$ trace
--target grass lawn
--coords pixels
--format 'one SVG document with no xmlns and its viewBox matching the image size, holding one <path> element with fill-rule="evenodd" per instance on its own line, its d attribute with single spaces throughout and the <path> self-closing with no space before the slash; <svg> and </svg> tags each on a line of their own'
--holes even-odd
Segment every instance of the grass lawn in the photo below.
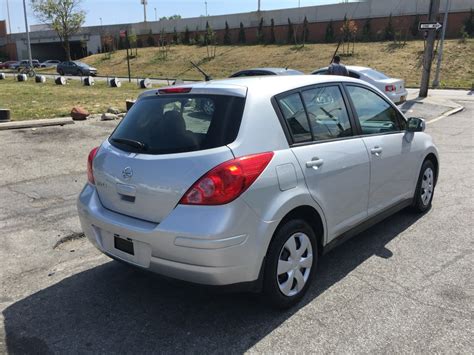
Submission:
<svg viewBox="0 0 474 355">
<path fill-rule="evenodd" d="M 290 67 L 308 73 L 323 66 L 327 66 L 336 46 L 335 44 L 308 44 L 303 48 L 297 49 L 289 45 L 217 46 L 216 51 L 216 58 L 206 62 L 207 52 L 206 47 L 180 45 L 176 46 L 171 46 L 166 60 L 160 59 L 159 48 L 138 48 L 138 57 L 131 59 L 132 75 L 140 77 L 164 77 L 188 79 L 202 79 L 202 75 L 192 68 L 190 61 L 201 63 L 202 68 L 214 78 L 223 78 L 240 69 L 256 67 Z M 368 66 L 379 70 L 393 77 L 404 78 L 408 87 L 415 87 L 419 86 L 421 75 L 421 57 L 424 46 L 423 41 L 410 41 L 402 46 L 397 46 L 390 42 L 357 43 L 355 47 L 355 56 L 343 58 L 344 64 Z M 474 81 L 474 39 L 469 39 L 464 45 L 456 40 L 445 40 L 444 58 L 441 74 L 441 87 L 470 89 Z M 99 75 L 116 75 L 125 76 L 127 72 L 126 54 L 123 49 L 112 54 L 109 60 L 105 54 L 93 55 L 82 60 L 98 68 Z"/>
<path fill-rule="evenodd" d="M 89 87 L 83 86 L 79 80 L 69 80 L 66 86 L 57 86 L 52 79 L 48 78 L 46 83 L 42 84 L 38 84 L 30 79 L 26 82 L 20 82 L 14 81 L 10 75 L 6 80 L 0 80 L 0 108 L 7 108 L 11 110 L 12 121 L 25 120 L 30 119 L 60 117 L 69 116 L 71 110 L 73 106 L 78 105 L 83 107 L 91 113 L 104 113 L 110 105 L 125 111 L 125 99 L 134 99 L 139 95 L 142 90 L 138 88 L 136 84 L 132 82 L 131 84 L 122 82 L 122 88 L 109 88 L 105 82 L 96 82 L 95 86 Z"/>
</svg>

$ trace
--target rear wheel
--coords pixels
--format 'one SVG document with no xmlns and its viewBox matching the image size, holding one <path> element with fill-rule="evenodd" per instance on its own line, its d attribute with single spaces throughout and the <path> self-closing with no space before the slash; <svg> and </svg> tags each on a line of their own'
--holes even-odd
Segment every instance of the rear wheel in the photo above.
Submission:
<svg viewBox="0 0 474 355">
<path fill-rule="evenodd" d="M 434 193 L 436 179 L 434 163 L 430 160 L 426 160 L 423 164 L 420 173 L 414 198 L 413 204 L 413 208 L 415 212 L 421 213 L 426 211 L 430 209 Z"/>
<path fill-rule="evenodd" d="M 61 69 L 58 70 L 59 75 L 64 76 L 64 71 Z"/>
<path fill-rule="evenodd" d="M 274 306 L 278 308 L 288 308 L 299 302 L 306 292 L 309 286 L 316 267 L 318 254 L 317 249 L 316 237 L 313 230 L 304 220 L 296 219 L 288 221 L 277 230 L 271 243 L 266 257 L 263 292 L 266 299 Z"/>
</svg>

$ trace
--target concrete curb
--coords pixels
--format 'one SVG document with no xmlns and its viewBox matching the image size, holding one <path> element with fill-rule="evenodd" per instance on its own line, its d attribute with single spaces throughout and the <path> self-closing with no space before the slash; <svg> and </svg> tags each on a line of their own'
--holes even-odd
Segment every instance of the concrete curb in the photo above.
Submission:
<svg viewBox="0 0 474 355">
<path fill-rule="evenodd" d="M 74 122 L 69 116 L 64 118 L 41 119 L 35 120 L 19 121 L 15 121 L 0 123 L 0 131 L 3 130 L 19 129 L 28 128 L 44 127 L 51 126 L 61 126 L 70 124 L 74 124 Z"/>
<path fill-rule="evenodd" d="M 459 105 L 458 107 L 452 109 L 433 119 L 426 122 L 427 125 L 433 123 L 450 116 L 455 114 L 464 110 L 464 106 Z"/>
</svg>

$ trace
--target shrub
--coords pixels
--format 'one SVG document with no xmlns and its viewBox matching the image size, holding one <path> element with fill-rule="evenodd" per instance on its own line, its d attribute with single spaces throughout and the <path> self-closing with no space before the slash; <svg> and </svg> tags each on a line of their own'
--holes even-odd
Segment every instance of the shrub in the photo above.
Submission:
<svg viewBox="0 0 474 355">
<path fill-rule="evenodd" d="M 413 21 L 412 25 L 410 27 L 410 32 L 413 37 L 418 37 L 419 31 L 418 29 L 420 20 L 420 16 L 417 14 L 416 14 Z"/>
<path fill-rule="evenodd" d="M 304 45 L 309 39 L 309 25 L 306 15 L 303 22 L 302 43 L 303 42 Z"/>
<path fill-rule="evenodd" d="M 263 18 L 261 18 L 259 24 L 257 31 L 257 43 L 262 44 L 265 42 L 264 32 L 263 27 L 264 22 Z"/>
<path fill-rule="evenodd" d="M 229 26 L 227 20 L 225 23 L 225 29 L 223 41 L 224 44 L 229 45 L 231 44 L 231 38 Z"/>
<path fill-rule="evenodd" d="M 188 26 L 187 27 L 186 25 L 184 34 L 183 39 L 183 43 L 186 44 L 190 44 L 190 32 Z"/>
<path fill-rule="evenodd" d="M 244 26 L 242 22 L 240 22 L 239 36 L 238 39 L 239 43 L 246 43 L 246 36 Z"/>
<path fill-rule="evenodd" d="M 362 36 L 364 41 L 370 41 L 372 36 L 371 29 L 371 20 L 369 17 L 365 22 L 362 31 Z"/>
<path fill-rule="evenodd" d="M 395 37 L 395 31 L 393 25 L 392 14 L 390 14 L 389 17 L 387 25 L 384 30 L 384 39 L 389 41 L 393 41 Z"/>
<path fill-rule="evenodd" d="M 471 8 L 469 16 L 468 16 L 464 22 L 465 31 L 470 37 L 474 36 L 474 12 L 472 8 Z"/>
<path fill-rule="evenodd" d="M 326 27 L 325 38 L 325 42 L 328 43 L 334 42 L 335 37 L 334 36 L 334 31 L 333 22 L 334 21 L 330 20 Z"/>
<path fill-rule="evenodd" d="M 294 27 L 290 19 L 288 17 L 288 26 L 287 39 L 287 43 L 289 44 L 293 42 L 294 42 Z"/>
<path fill-rule="evenodd" d="M 271 20 L 270 33 L 270 37 L 269 42 L 270 44 L 274 44 L 276 42 L 275 31 L 274 26 L 275 26 L 273 17 Z"/>
</svg>

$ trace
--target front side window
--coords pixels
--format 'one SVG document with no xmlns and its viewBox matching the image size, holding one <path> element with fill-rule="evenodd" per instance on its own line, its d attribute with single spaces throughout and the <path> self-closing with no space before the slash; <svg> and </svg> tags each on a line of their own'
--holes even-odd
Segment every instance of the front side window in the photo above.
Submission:
<svg viewBox="0 0 474 355">
<path fill-rule="evenodd" d="M 372 134 L 380 134 L 400 131 L 403 129 L 398 118 L 399 114 L 388 102 L 370 90 L 356 86 L 347 86 L 347 89 L 351 98 L 358 117 L 362 132 L 363 135 Z"/>
<path fill-rule="evenodd" d="M 287 122 L 292 136 L 295 143 L 299 143 L 312 140 L 312 138 L 310 129 L 304 106 L 299 93 L 293 93 L 282 98 L 278 99 L 278 103 L 282 112 L 283 116 Z"/>
<path fill-rule="evenodd" d="M 340 138 L 353 135 L 347 110 L 340 90 L 338 86 L 326 86 L 307 90 L 302 92 L 303 99 L 306 107 L 315 141 Z"/>
</svg>

